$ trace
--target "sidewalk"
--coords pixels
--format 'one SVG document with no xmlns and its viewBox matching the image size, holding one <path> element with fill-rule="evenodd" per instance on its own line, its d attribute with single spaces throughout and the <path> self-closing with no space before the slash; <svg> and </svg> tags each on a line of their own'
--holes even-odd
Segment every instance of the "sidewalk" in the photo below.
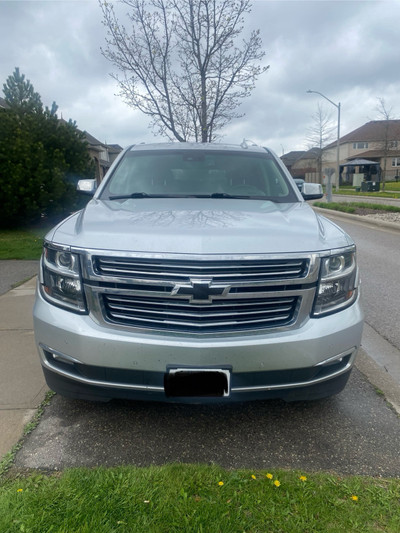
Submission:
<svg viewBox="0 0 400 533">
<path fill-rule="evenodd" d="M 24 284 L 0 296 L 0 459 L 17 443 L 23 433 L 24 426 L 31 420 L 48 389 L 44 379 L 34 341 L 32 311 L 36 281 L 36 277 Z"/>
</svg>

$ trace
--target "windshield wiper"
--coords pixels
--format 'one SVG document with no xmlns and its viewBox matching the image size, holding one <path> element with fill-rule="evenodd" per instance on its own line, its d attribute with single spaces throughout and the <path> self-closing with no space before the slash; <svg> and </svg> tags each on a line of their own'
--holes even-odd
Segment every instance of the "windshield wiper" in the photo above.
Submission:
<svg viewBox="0 0 400 533">
<path fill-rule="evenodd" d="M 211 198 L 234 198 L 238 197 L 236 195 L 232 195 L 228 193 L 220 192 L 215 192 L 210 195 Z"/>
<path fill-rule="evenodd" d="M 222 192 L 216 192 L 209 194 L 194 194 L 186 193 L 179 194 L 175 193 L 171 194 L 150 194 L 143 192 L 135 192 L 129 194 L 113 195 L 109 196 L 109 200 L 131 199 L 134 198 L 210 198 L 243 199 L 248 199 L 254 197 L 247 195 L 233 195 L 228 193 Z"/>
<path fill-rule="evenodd" d="M 133 192 L 133 193 L 117 195 L 112 195 L 107 199 L 112 200 L 126 199 L 137 198 L 163 198 L 168 197 L 168 195 L 162 194 L 150 194 L 143 192 Z"/>
<path fill-rule="evenodd" d="M 135 193 L 117 195 L 113 195 L 109 196 L 109 200 L 127 199 L 132 198 L 144 198 L 150 196 L 146 193 L 142 192 L 133 192 Z"/>
<path fill-rule="evenodd" d="M 190 195 L 190 197 L 197 198 L 214 198 L 219 199 L 217 198 L 236 199 L 248 199 L 253 197 L 249 195 L 239 195 L 235 194 L 233 195 L 228 193 L 222 192 L 214 192 L 216 193 L 206 194 L 198 194 Z"/>
</svg>

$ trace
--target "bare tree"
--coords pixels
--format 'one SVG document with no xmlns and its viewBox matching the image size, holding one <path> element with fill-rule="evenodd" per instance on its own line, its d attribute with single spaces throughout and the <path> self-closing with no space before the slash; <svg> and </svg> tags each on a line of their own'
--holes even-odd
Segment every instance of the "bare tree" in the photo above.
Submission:
<svg viewBox="0 0 400 533">
<path fill-rule="evenodd" d="M 233 119 L 242 116 L 236 111 L 243 98 L 249 96 L 259 75 L 270 67 L 259 65 L 265 54 L 261 49 L 262 44 L 259 31 L 252 31 L 247 39 L 238 42 L 244 27 L 244 16 L 251 11 L 250 0 L 119 0 L 130 9 L 127 14 L 128 28 L 119 21 L 113 4 L 100 0 L 104 24 L 107 30 L 106 48 L 102 50 L 103 55 L 119 69 L 123 76 L 112 75 L 119 82 L 120 94 L 128 104 L 151 118 L 151 123 L 156 133 L 181 141 L 212 142 L 216 137 L 216 133 Z"/>
<path fill-rule="evenodd" d="M 323 148 L 333 139 L 335 126 L 332 123 L 331 114 L 327 112 L 325 108 L 320 104 L 318 104 L 317 111 L 312 116 L 314 123 L 307 131 L 307 135 L 306 139 L 309 150 L 310 149 L 316 148 L 315 152 L 317 157 L 317 170 L 319 177 L 319 182 L 321 183 L 322 174 L 323 152 Z"/>
<path fill-rule="evenodd" d="M 387 159 L 388 157 L 392 139 L 390 137 L 390 122 L 393 118 L 392 107 L 388 108 L 385 102 L 384 98 L 378 98 L 378 103 L 376 108 L 379 116 L 383 121 L 385 121 L 384 125 L 383 136 L 381 143 L 381 147 L 383 152 L 383 163 L 384 167 L 382 173 L 382 189 L 384 192 L 385 188 L 387 165 Z"/>
</svg>

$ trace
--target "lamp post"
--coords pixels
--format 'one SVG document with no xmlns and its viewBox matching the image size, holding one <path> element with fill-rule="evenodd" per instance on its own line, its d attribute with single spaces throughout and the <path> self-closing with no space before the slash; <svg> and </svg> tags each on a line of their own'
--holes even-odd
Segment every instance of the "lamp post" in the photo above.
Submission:
<svg viewBox="0 0 400 533">
<path fill-rule="evenodd" d="M 339 184 L 340 162 L 340 118 L 341 106 L 340 102 L 337 104 L 335 103 L 323 94 L 317 91 L 307 90 L 306 93 L 314 93 L 319 95 L 325 99 L 337 108 L 338 112 L 337 127 L 337 142 L 336 165 L 336 190 L 339 191 Z M 328 202 L 330 199 L 328 196 Z"/>
</svg>

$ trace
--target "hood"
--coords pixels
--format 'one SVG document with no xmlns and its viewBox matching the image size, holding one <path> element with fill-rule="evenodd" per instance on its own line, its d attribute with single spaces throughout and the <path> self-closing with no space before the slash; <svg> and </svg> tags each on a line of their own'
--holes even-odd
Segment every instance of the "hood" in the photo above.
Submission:
<svg viewBox="0 0 400 533">
<path fill-rule="evenodd" d="M 314 212 L 306 202 L 279 204 L 268 201 L 233 199 L 168 198 L 156 199 L 143 198 L 118 201 L 91 200 L 83 211 L 76 213 L 58 225 L 46 238 L 51 242 L 85 249 L 151 253 L 208 254 L 254 254 L 300 252 L 316 252 L 346 246 L 352 242 L 345 232 L 333 223 Z"/>
</svg>

